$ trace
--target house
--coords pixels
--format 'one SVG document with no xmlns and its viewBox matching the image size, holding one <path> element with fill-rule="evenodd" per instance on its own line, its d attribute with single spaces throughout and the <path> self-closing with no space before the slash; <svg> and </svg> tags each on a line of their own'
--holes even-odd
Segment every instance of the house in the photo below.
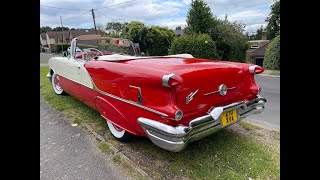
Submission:
<svg viewBox="0 0 320 180">
<path fill-rule="evenodd" d="M 264 57 L 266 50 L 267 47 L 270 42 L 270 40 L 267 40 L 267 33 L 266 31 L 262 31 L 261 38 L 261 40 L 256 40 L 248 41 L 249 44 L 249 48 L 246 52 L 246 58 L 247 62 L 258 65 L 262 67 L 263 67 L 263 63 Z"/>
<path fill-rule="evenodd" d="M 78 29 L 76 30 L 70 30 L 62 32 L 60 31 L 52 31 L 40 34 L 40 45 L 43 47 L 48 47 L 50 50 L 51 51 L 55 49 L 55 45 L 59 43 L 70 43 L 72 39 L 81 35 L 85 35 L 96 34 L 96 33 L 95 29 Z M 97 33 L 102 35 L 102 31 L 98 30 L 97 29 Z"/>
<path fill-rule="evenodd" d="M 267 47 L 270 41 L 265 39 L 261 40 L 256 40 L 248 41 L 249 45 L 249 49 L 246 52 L 246 56 L 247 62 L 258 65 L 262 67 L 263 67 L 263 63 L 264 57 L 266 51 L 266 47 Z"/>
<path fill-rule="evenodd" d="M 174 29 L 176 36 L 181 36 L 183 34 L 183 30 L 181 29 L 176 29 L 175 31 Z"/>
</svg>

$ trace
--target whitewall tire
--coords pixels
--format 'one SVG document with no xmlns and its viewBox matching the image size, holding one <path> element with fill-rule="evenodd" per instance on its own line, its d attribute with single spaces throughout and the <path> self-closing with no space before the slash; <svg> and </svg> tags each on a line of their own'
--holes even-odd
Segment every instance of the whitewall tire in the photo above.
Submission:
<svg viewBox="0 0 320 180">
<path fill-rule="evenodd" d="M 52 86 L 55 93 L 59 95 L 63 95 L 66 94 L 63 90 L 59 83 L 59 79 L 57 77 L 55 73 L 53 73 L 51 79 Z"/>
<path fill-rule="evenodd" d="M 132 135 L 123 129 L 112 123 L 108 121 L 107 122 L 109 129 L 110 130 L 112 135 L 118 140 L 122 142 L 125 142 L 129 140 L 132 136 Z"/>
</svg>

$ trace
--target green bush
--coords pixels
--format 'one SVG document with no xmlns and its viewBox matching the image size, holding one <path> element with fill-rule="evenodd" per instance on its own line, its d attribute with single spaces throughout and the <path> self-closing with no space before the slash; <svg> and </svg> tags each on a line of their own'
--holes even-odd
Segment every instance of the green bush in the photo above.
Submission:
<svg viewBox="0 0 320 180">
<path fill-rule="evenodd" d="M 280 70 L 280 35 L 279 35 L 273 39 L 270 43 L 266 49 L 265 58 L 264 56 L 263 66 L 265 69 L 274 70 Z"/>
<path fill-rule="evenodd" d="M 146 52 L 148 55 L 155 56 L 159 56 L 168 55 L 168 49 L 169 49 L 171 44 L 175 37 L 175 35 L 174 31 L 164 27 L 155 26 L 151 26 L 153 27 L 148 28 L 148 32 L 146 36 Z"/>
<path fill-rule="evenodd" d="M 170 55 L 171 54 L 181 54 L 185 53 L 193 55 L 193 56 L 198 58 L 213 59 L 219 59 L 219 57 L 217 53 L 216 46 L 215 44 L 209 35 L 205 34 L 193 34 L 191 35 L 184 35 L 179 37 L 174 40 L 169 50 Z"/>
<path fill-rule="evenodd" d="M 62 52 L 62 50 L 63 48 L 63 51 L 67 51 L 67 48 L 70 47 L 70 43 L 58 43 L 60 44 L 56 44 L 55 48 L 55 52 L 57 53 Z"/>
<path fill-rule="evenodd" d="M 126 38 L 130 39 L 133 43 L 139 43 L 139 45 L 141 52 L 143 52 L 148 55 L 155 56 L 167 55 L 168 54 L 168 50 L 171 44 L 175 37 L 175 35 L 174 31 L 169 29 L 165 27 L 153 26 L 150 27 L 146 26 L 141 22 L 136 21 L 132 21 L 126 26 L 124 31 L 126 35 Z"/>
</svg>

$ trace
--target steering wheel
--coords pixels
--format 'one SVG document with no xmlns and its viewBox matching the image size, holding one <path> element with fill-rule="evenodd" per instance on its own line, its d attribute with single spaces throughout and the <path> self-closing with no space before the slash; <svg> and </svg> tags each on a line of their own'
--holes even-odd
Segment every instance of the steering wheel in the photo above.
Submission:
<svg viewBox="0 0 320 180">
<path fill-rule="evenodd" d="M 105 55 L 99 50 L 95 48 L 88 48 L 89 50 L 96 51 L 99 53 L 100 53 L 101 56 Z M 94 56 L 97 57 L 99 55 Z"/>
<path fill-rule="evenodd" d="M 89 53 L 91 52 L 83 51 L 83 58 L 87 60 L 89 60 L 94 59 L 100 55 L 104 55 L 101 51 L 95 48 L 85 48 L 91 51 L 95 51 L 99 53 L 93 57 L 92 53 L 91 56 Z"/>
</svg>

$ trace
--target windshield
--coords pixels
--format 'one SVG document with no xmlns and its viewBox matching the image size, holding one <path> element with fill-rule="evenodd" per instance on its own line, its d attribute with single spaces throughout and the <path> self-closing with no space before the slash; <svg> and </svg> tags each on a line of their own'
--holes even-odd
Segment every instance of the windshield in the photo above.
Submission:
<svg viewBox="0 0 320 180">
<path fill-rule="evenodd" d="M 130 41 L 126 42 L 124 42 L 128 44 L 122 45 L 122 44 L 118 42 L 122 40 L 121 39 L 116 42 L 120 44 L 120 45 L 114 44 L 114 41 L 113 43 L 109 40 L 78 40 L 77 43 L 77 50 L 78 48 L 85 54 L 91 54 L 106 55 L 118 54 L 125 55 L 138 56 L 140 51 L 139 52 L 139 47 L 138 45 L 131 42 Z M 78 49 L 77 52 L 79 52 Z M 112 40 L 115 41 L 117 40 Z"/>
</svg>

